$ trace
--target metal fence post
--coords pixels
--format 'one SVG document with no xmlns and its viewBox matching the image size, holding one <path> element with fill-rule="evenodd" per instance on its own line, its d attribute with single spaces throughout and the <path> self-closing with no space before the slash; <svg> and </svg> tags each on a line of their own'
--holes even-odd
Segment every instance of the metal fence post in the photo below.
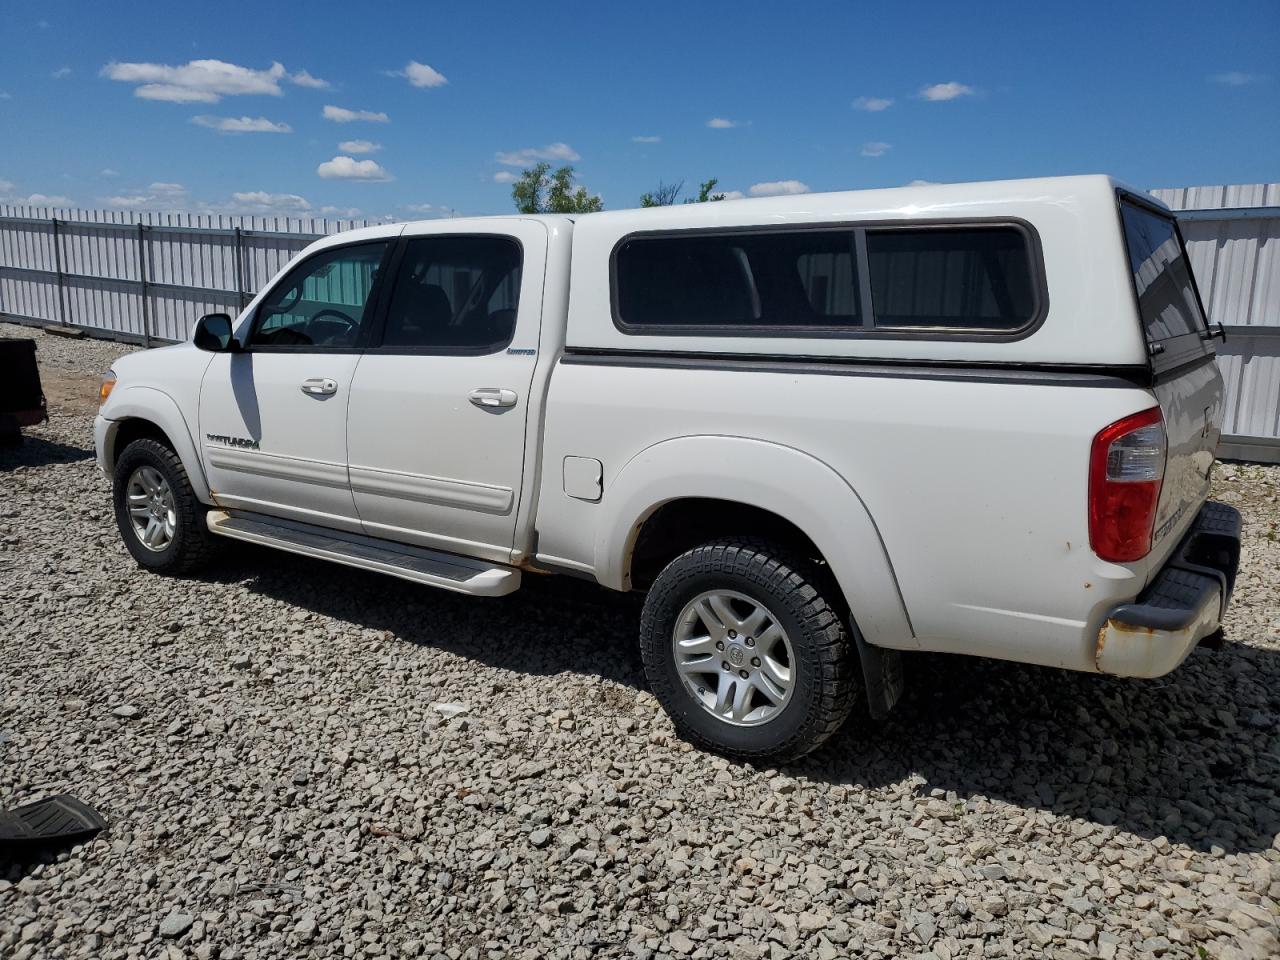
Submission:
<svg viewBox="0 0 1280 960">
<path fill-rule="evenodd" d="M 137 253 L 138 273 L 140 284 L 140 292 L 143 342 L 144 348 L 149 348 L 151 344 L 151 335 L 149 313 L 148 286 L 145 244 L 146 244 L 145 225 L 140 222 L 137 225 Z"/>
<path fill-rule="evenodd" d="M 242 245 L 243 237 L 241 228 L 237 225 L 234 229 L 234 279 L 239 309 L 243 310 L 246 304 L 246 294 L 244 290 L 242 278 L 243 268 L 243 249 Z"/>
<path fill-rule="evenodd" d="M 55 256 L 55 269 L 58 294 L 58 321 L 61 326 L 66 326 L 66 316 L 64 275 L 62 267 L 62 263 L 59 224 L 57 216 L 51 218 L 52 228 L 52 238 Z"/>
</svg>

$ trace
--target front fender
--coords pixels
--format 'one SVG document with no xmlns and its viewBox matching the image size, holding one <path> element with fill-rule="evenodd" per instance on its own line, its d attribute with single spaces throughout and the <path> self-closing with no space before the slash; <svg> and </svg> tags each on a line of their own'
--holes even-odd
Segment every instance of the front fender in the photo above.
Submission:
<svg viewBox="0 0 1280 960">
<path fill-rule="evenodd" d="M 629 589 L 631 552 L 644 521 L 665 503 L 684 498 L 706 498 L 733 501 L 772 512 L 796 525 L 813 541 L 832 570 L 866 639 L 875 645 L 903 649 L 916 648 L 909 617 L 880 534 L 860 497 L 838 473 L 821 461 L 792 447 L 753 439 L 728 436 L 690 436 L 659 442 L 634 456 L 609 484 L 603 501 L 608 517 L 598 528 L 594 547 L 596 576 L 606 587 Z"/>
<path fill-rule="evenodd" d="M 183 464 L 197 499 L 206 504 L 212 503 L 209 487 L 193 437 L 177 403 L 170 395 L 152 387 L 138 385 L 119 388 L 113 392 L 101 415 L 106 423 L 100 440 L 99 463 L 109 477 L 115 466 L 110 454 L 117 430 L 124 421 L 135 418 L 151 422 L 164 432 Z"/>
</svg>

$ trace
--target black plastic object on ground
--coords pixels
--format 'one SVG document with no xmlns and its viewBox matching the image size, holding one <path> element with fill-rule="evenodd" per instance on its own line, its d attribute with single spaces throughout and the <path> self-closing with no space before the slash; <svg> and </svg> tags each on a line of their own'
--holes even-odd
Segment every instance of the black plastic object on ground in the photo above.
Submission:
<svg viewBox="0 0 1280 960">
<path fill-rule="evenodd" d="M 87 840 L 106 827 L 106 821 L 90 807 L 70 795 L 62 794 L 16 808 L 0 811 L 0 855 L 32 852 L 40 848 L 54 848 Z"/>
<path fill-rule="evenodd" d="M 0 441 L 17 439 L 21 427 L 34 425 L 47 419 L 45 399 L 42 390 L 35 355 L 36 348 L 35 341 L 30 339 L 0 339 Z"/>
</svg>

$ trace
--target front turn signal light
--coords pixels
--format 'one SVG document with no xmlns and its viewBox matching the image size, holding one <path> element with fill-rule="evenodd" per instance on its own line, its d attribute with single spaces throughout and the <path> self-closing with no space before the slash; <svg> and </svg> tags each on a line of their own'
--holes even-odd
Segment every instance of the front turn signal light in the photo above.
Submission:
<svg viewBox="0 0 1280 960">
<path fill-rule="evenodd" d="M 105 404 L 116 384 L 117 380 L 116 374 L 112 371 L 108 371 L 104 377 L 99 390 L 99 407 Z"/>
</svg>

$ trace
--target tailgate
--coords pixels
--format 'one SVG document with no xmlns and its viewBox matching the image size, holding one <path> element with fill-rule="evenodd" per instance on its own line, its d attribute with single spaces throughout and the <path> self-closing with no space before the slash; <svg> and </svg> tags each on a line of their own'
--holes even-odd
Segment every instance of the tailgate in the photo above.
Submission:
<svg viewBox="0 0 1280 960">
<path fill-rule="evenodd" d="M 1165 473 L 1154 525 L 1152 555 L 1156 568 L 1176 545 L 1208 495 L 1210 475 L 1223 418 L 1223 381 L 1217 366 L 1204 312 L 1177 223 L 1168 212 L 1126 194 L 1121 200 L 1121 216 L 1141 321 L 1150 353 L 1155 395 L 1164 419 L 1168 448 Z"/>
</svg>

